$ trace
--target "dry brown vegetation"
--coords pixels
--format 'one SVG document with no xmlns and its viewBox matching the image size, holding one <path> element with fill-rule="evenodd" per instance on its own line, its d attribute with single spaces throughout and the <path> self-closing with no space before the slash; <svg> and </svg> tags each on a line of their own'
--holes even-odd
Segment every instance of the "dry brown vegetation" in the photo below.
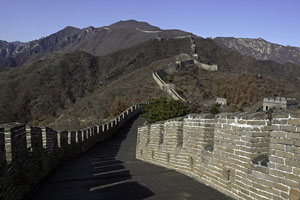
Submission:
<svg viewBox="0 0 300 200">
<path fill-rule="evenodd" d="M 155 69 L 161 69 L 174 68 L 163 77 L 168 82 L 175 83 L 178 91 L 188 99 L 194 105 L 212 100 L 217 97 L 226 97 L 229 103 L 237 110 L 242 107 L 248 107 L 257 108 L 263 97 L 277 95 L 299 97 L 299 82 L 297 78 L 300 69 L 294 66 L 282 65 L 269 61 L 259 61 L 222 48 L 217 46 L 212 40 L 197 38 L 196 43 L 201 63 L 216 64 L 220 67 L 218 72 L 210 72 L 199 69 L 193 65 L 176 69 L 175 58 L 179 55 L 185 53 L 190 54 L 190 39 L 173 39 L 158 41 L 154 39 L 147 42 L 131 48 L 100 57 L 96 57 L 81 51 L 72 52 L 65 54 L 61 54 L 55 57 L 29 65 L 7 70 L 0 70 L 0 108 L 0 123 L 4 123 L 17 121 L 34 125 L 43 125 L 58 129 L 74 129 L 89 126 L 100 122 L 116 115 L 126 105 L 131 105 L 166 95 L 153 80 L 151 72 Z M 122 103 L 118 102 L 112 105 L 116 98 L 122 99 Z"/>
<path fill-rule="evenodd" d="M 129 106 L 126 101 L 122 98 L 118 97 L 117 96 L 110 106 L 108 110 L 109 116 L 112 117 L 112 118 L 117 116 L 129 107 Z"/>
</svg>

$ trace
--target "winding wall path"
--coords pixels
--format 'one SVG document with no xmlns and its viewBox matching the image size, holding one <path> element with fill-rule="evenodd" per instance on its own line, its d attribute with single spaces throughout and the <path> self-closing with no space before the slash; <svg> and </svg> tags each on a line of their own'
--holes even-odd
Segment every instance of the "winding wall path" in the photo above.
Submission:
<svg viewBox="0 0 300 200">
<path fill-rule="evenodd" d="M 182 97 L 173 89 L 169 87 L 168 88 L 168 84 L 164 82 L 162 78 L 161 78 L 157 72 L 157 70 L 155 70 L 152 75 L 154 80 L 155 80 L 155 82 L 159 85 L 161 89 L 166 91 L 169 95 L 171 95 L 172 98 L 176 100 L 180 100 L 184 102 L 186 102 L 186 100 Z"/>
<path fill-rule="evenodd" d="M 110 139 L 102 143 L 96 144 L 92 149 L 78 157 L 64 164 L 58 168 L 44 180 L 40 187 L 26 199 L 39 200 L 65 200 L 70 199 L 75 200 L 88 199 L 131 199 L 180 199 L 225 200 L 229 198 L 215 190 L 195 181 L 192 179 L 175 171 L 160 167 L 144 162 L 135 159 L 137 131 L 137 127 L 144 123 L 143 118 L 134 118 L 125 125 Z"/>
</svg>

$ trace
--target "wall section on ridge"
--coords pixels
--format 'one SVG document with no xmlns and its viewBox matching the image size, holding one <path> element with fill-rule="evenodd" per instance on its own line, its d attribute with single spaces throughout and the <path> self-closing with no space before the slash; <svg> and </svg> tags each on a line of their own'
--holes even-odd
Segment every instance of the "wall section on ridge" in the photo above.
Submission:
<svg viewBox="0 0 300 200">
<path fill-rule="evenodd" d="M 175 85 L 173 84 L 168 84 L 164 82 L 162 78 L 161 78 L 157 72 L 158 71 L 154 71 L 152 74 L 152 76 L 155 81 L 159 86 L 162 90 L 166 91 L 173 99 L 178 100 L 182 100 L 180 101 L 186 102 L 186 100 L 178 94 L 174 88 L 175 88 Z"/>
</svg>

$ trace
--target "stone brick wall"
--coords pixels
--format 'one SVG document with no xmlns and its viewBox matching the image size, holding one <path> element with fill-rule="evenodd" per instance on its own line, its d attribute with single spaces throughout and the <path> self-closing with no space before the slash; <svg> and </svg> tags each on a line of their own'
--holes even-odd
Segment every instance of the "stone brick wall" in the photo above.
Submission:
<svg viewBox="0 0 300 200">
<path fill-rule="evenodd" d="M 300 196 L 300 135 L 300 114 L 286 113 L 276 114 L 274 121 L 273 119 L 270 146 L 270 154 L 269 173 L 270 175 L 276 183 L 276 187 L 280 191 L 281 195 L 287 198 L 299 200 Z"/>
<path fill-rule="evenodd" d="M 15 123 L 0 125 L 0 199 L 11 200 L 18 200 L 23 198 L 29 192 L 50 172 L 60 163 L 66 160 L 68 160 L 89 149 L 96 143 L 98 143 L 108 138 L 112 135 L 131 118 L 140 112 L 141 105 L 137 105 L 129 108 L 108 123 L 102 125 L 90 127 L 82 130 L 66 131 L 56 131 L 49 128 L 29 127 L 23 124 Z"/>
<path fill-rule="evenodd" d="M 145 126 L 139 127 L 138 132 L 136 155 L 137 159 L 159 165 L 179 171 L 228 195 L 235 199 L 284 199 L 299 200 L 300 196 L 300 114 L 277 113 L 270 122 L 267 115 L 263 113 L 244 113 L 242 114 L 220 114 L 216 116 L 205 114 L 197 115 L 199 114 L 188 115 L 183 118 L 178 118 Z"/>
</svg>

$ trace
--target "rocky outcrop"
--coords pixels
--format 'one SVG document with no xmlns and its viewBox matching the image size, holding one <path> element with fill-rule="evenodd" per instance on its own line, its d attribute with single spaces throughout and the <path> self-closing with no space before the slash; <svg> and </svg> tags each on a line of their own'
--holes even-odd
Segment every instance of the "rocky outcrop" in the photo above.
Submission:
<svg viewBox="0 0 300 200">
<path fill-rule="evenodd" d="M 265 40 L 260 38 L 256 39 L 242 38 L 222 37 L 218 37 L 213 40 L 221 46 L 238 52 L 244 55 L 253 57 L 259 60 L 272 60 L 282 64 L 289 62 L 300 66 L 300 48 L 297 47 L 285 46 L 268 42 Z"/>
</svg>

